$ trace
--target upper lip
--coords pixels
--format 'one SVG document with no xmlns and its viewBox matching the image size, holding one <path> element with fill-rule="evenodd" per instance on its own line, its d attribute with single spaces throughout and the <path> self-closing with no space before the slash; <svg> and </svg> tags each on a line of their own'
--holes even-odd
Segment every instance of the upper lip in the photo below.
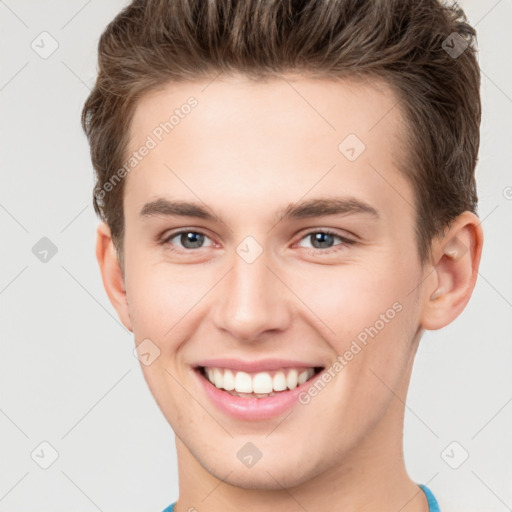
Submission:
<svg viewBox="0 0 512 512">
<path fill-rule="evenodd" d="M 237 371 L 244 371 L 250 373 L 264 371 L 272 371 L 284 368 L 323 368 L 323 365 L 319 364 L 282 359 L 264 359 L 257 361 L 247 361 L 230 358 L 218 358 L 214 359 L 209 359 L 200 361 L 194 364 L 194 368 L 203 367 L 209 367 L 229 369 Z"/>
</svg>

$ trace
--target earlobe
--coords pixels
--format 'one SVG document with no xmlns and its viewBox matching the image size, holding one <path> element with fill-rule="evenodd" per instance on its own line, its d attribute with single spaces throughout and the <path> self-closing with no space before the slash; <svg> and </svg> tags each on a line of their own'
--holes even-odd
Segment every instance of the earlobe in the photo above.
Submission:
<svg viewBox="0 0 512 512">
<path fill-rule="evenodd" d="M 125 282 L 123 274 L 111 236 L 110 229 L 106 223 L 101 222 L 97 228 L 96 251 L 96 256 L 100 269 L 105 290 L 121 321 L 128 330 L 132 331 L 125 286 Z"/>
<path fill-rule="evenodd" d="M 432 251 L 433 259 L 433 269 L 431 278 L 426 281 L 425 300 L 422 313 L 421 324 L 425 329 L 434 330 L 444 327 L 453 321 L 464 309 L 472 294 L 476 281 L 483 243 L 483 234 L 479 218 L 468 210 L 454 220 L 443 237 L 440 237 L 433 241 Z"/>
</svg>

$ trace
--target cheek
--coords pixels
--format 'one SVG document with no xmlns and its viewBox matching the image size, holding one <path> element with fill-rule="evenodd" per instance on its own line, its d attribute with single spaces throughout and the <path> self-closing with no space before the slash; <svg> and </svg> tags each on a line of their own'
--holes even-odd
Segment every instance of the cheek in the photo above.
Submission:
<svg viewBox="0 0 512 512">
<path fill-rule="evenodd" d="M 412 342 L 419 324 L 419 306 L 415 284 L 420 281 L 421 271 L 414 261 L 393 262 L 391 257 L 387 263 L 383 257 L 379 263 L 363 266 L 355 265 L 317 269 L 302 273 L 299 279 L 294 280 L 295 286 L 294 290 L 306 303 L 308 308 L 303 310 L 309 317 L 309 321 L 314 323 L 338 356 L 342 356 L 351 368 L 349 374 L 356 375 L 371 368 L 377 373 L 394 380 L 399 376 L 408 360 L 412 346 Z M 398 265 L 401 271 L 395 271 Z M 310 309 L 314 314 L 307 313 Z"/>
<path fill-rule="evenodd" d="M 377 327 L 382 328 L 381 322 L 394 318 L 399 305 L 410 300 L 407 295 L 413 287 L 409 284 L 414 281 L 416 273 L 414 269 L 401 266 L 401 272 L 395 272 L 395 265 L 386 265 L 382 263 L 371 265 L 362 265 L 356 264 L 325 267 L 311 267 L 293 275 L 289 274 L 287 280 L 294 283 L 294 292 L 315 315 L 326 324 L 334 337 L 341 340 L 353 337 L 360 331 L 378 322 Z M 386 317 L 381 321 L 381 315 Z"/>
<path fill-rule="evenodd" d="M 137 340 L 141 336 L 163 339 L 173 327 L 184 318 L 211 286 L 205 273 L 191 271 L 192 267 L 185 265 L 181 267 L 163 262 L 145 262 L 142 257 L 139 264 L 134 257 L 132 265 L 127 266 L 127 274 L 126 289 L 134 333 Z"/>
</svg>

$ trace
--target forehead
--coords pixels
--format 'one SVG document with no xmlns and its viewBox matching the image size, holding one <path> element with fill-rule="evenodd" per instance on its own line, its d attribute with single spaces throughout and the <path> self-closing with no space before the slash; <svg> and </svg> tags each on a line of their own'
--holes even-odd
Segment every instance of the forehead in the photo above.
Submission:
<svg viewBox="0 0 512 512">
<path fill-rule="evenodd" d="M 256 82 L 243 77 L 233 77 L 185 83 L 171 83 L 139 99 L 130 127 L 128 153 L 139 150 L 151 138 L 153 146 L 126 179 L 125 201 L 134 201 L 140 210 L 144 201 L 166 193 L 183 198 L 214 196 L 221 204 L 224 200 L 251 208 L 251 198 L 257 199 L 260 208 L 273 205 L 281 198 L 287 204 L 307 194 L 329 194 L 336 191 L 379 201 L 394 199 L 397 207 L 404 207 L 403 201 L 412 205 L 412 194 L 409 184 L 397 169 L 402 159 L 402 119 L 397 99 L 383 82 L 305 78 L 285 75 L 281 78 Z"/>
<path fill-rule="evenodd" d="M 373 129 L 378 138 L 396 132 L 400 119 L 398 103 L 390 88 L 383 81 L 367 78 L 363 81 L 354 79 L 317 79 L 285 75 L 280 78 L 254 81 L 242 76 L 235 75 L 194 82 L 169 83 L 143 96 L 137 103 L 129 132 L 130 145 L 135 145 L 142 135 L 150 134 L 171 119 L 173 138 L 191 127 L 196 137 L 206 144 L 219 138 L 241 141 L 265 141 L 267 149 L 273 143 L 280 144 L 283 140 L 313 137 L 313 141 L 327 138 L 327 143 L 348 133 L 355 133 L 363 139 L 370 139 Z M 197 105 L 192 108 L 187 107 L 192 97 Z M 215 131 L 214 127 L 223 127 L 221 132 Z M 276 133 L 280 134 L 277 140 L 272 136 Z M 163 138 L 168 134 L 164 129 Z M 192 121 L 184 122 L 189 117 Z"/>
</svg>

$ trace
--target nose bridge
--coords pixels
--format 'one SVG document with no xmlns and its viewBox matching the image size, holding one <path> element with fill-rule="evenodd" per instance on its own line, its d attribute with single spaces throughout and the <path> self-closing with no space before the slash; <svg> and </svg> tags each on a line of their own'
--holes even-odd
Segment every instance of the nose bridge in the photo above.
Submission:
<svg viewBox="0 0 512 512">
<path fill-rule="evenodd" d="M 260 338 L 263 333 L 267 331 L 284 329 L 290 317 L 290 312 L 286 302 L 286 295 L 283 285 L 270 269 L 271 261 L 265 252 L 258 251 L 249 239 L 248 243 L 241 242 L 233 256 L 232 269 L 226 277 L 217 299 L 218 304 L 215 316 L 215 321 L 218 328 L 228 331 L 238 340 L 251 341 Z"/>
</svg>

